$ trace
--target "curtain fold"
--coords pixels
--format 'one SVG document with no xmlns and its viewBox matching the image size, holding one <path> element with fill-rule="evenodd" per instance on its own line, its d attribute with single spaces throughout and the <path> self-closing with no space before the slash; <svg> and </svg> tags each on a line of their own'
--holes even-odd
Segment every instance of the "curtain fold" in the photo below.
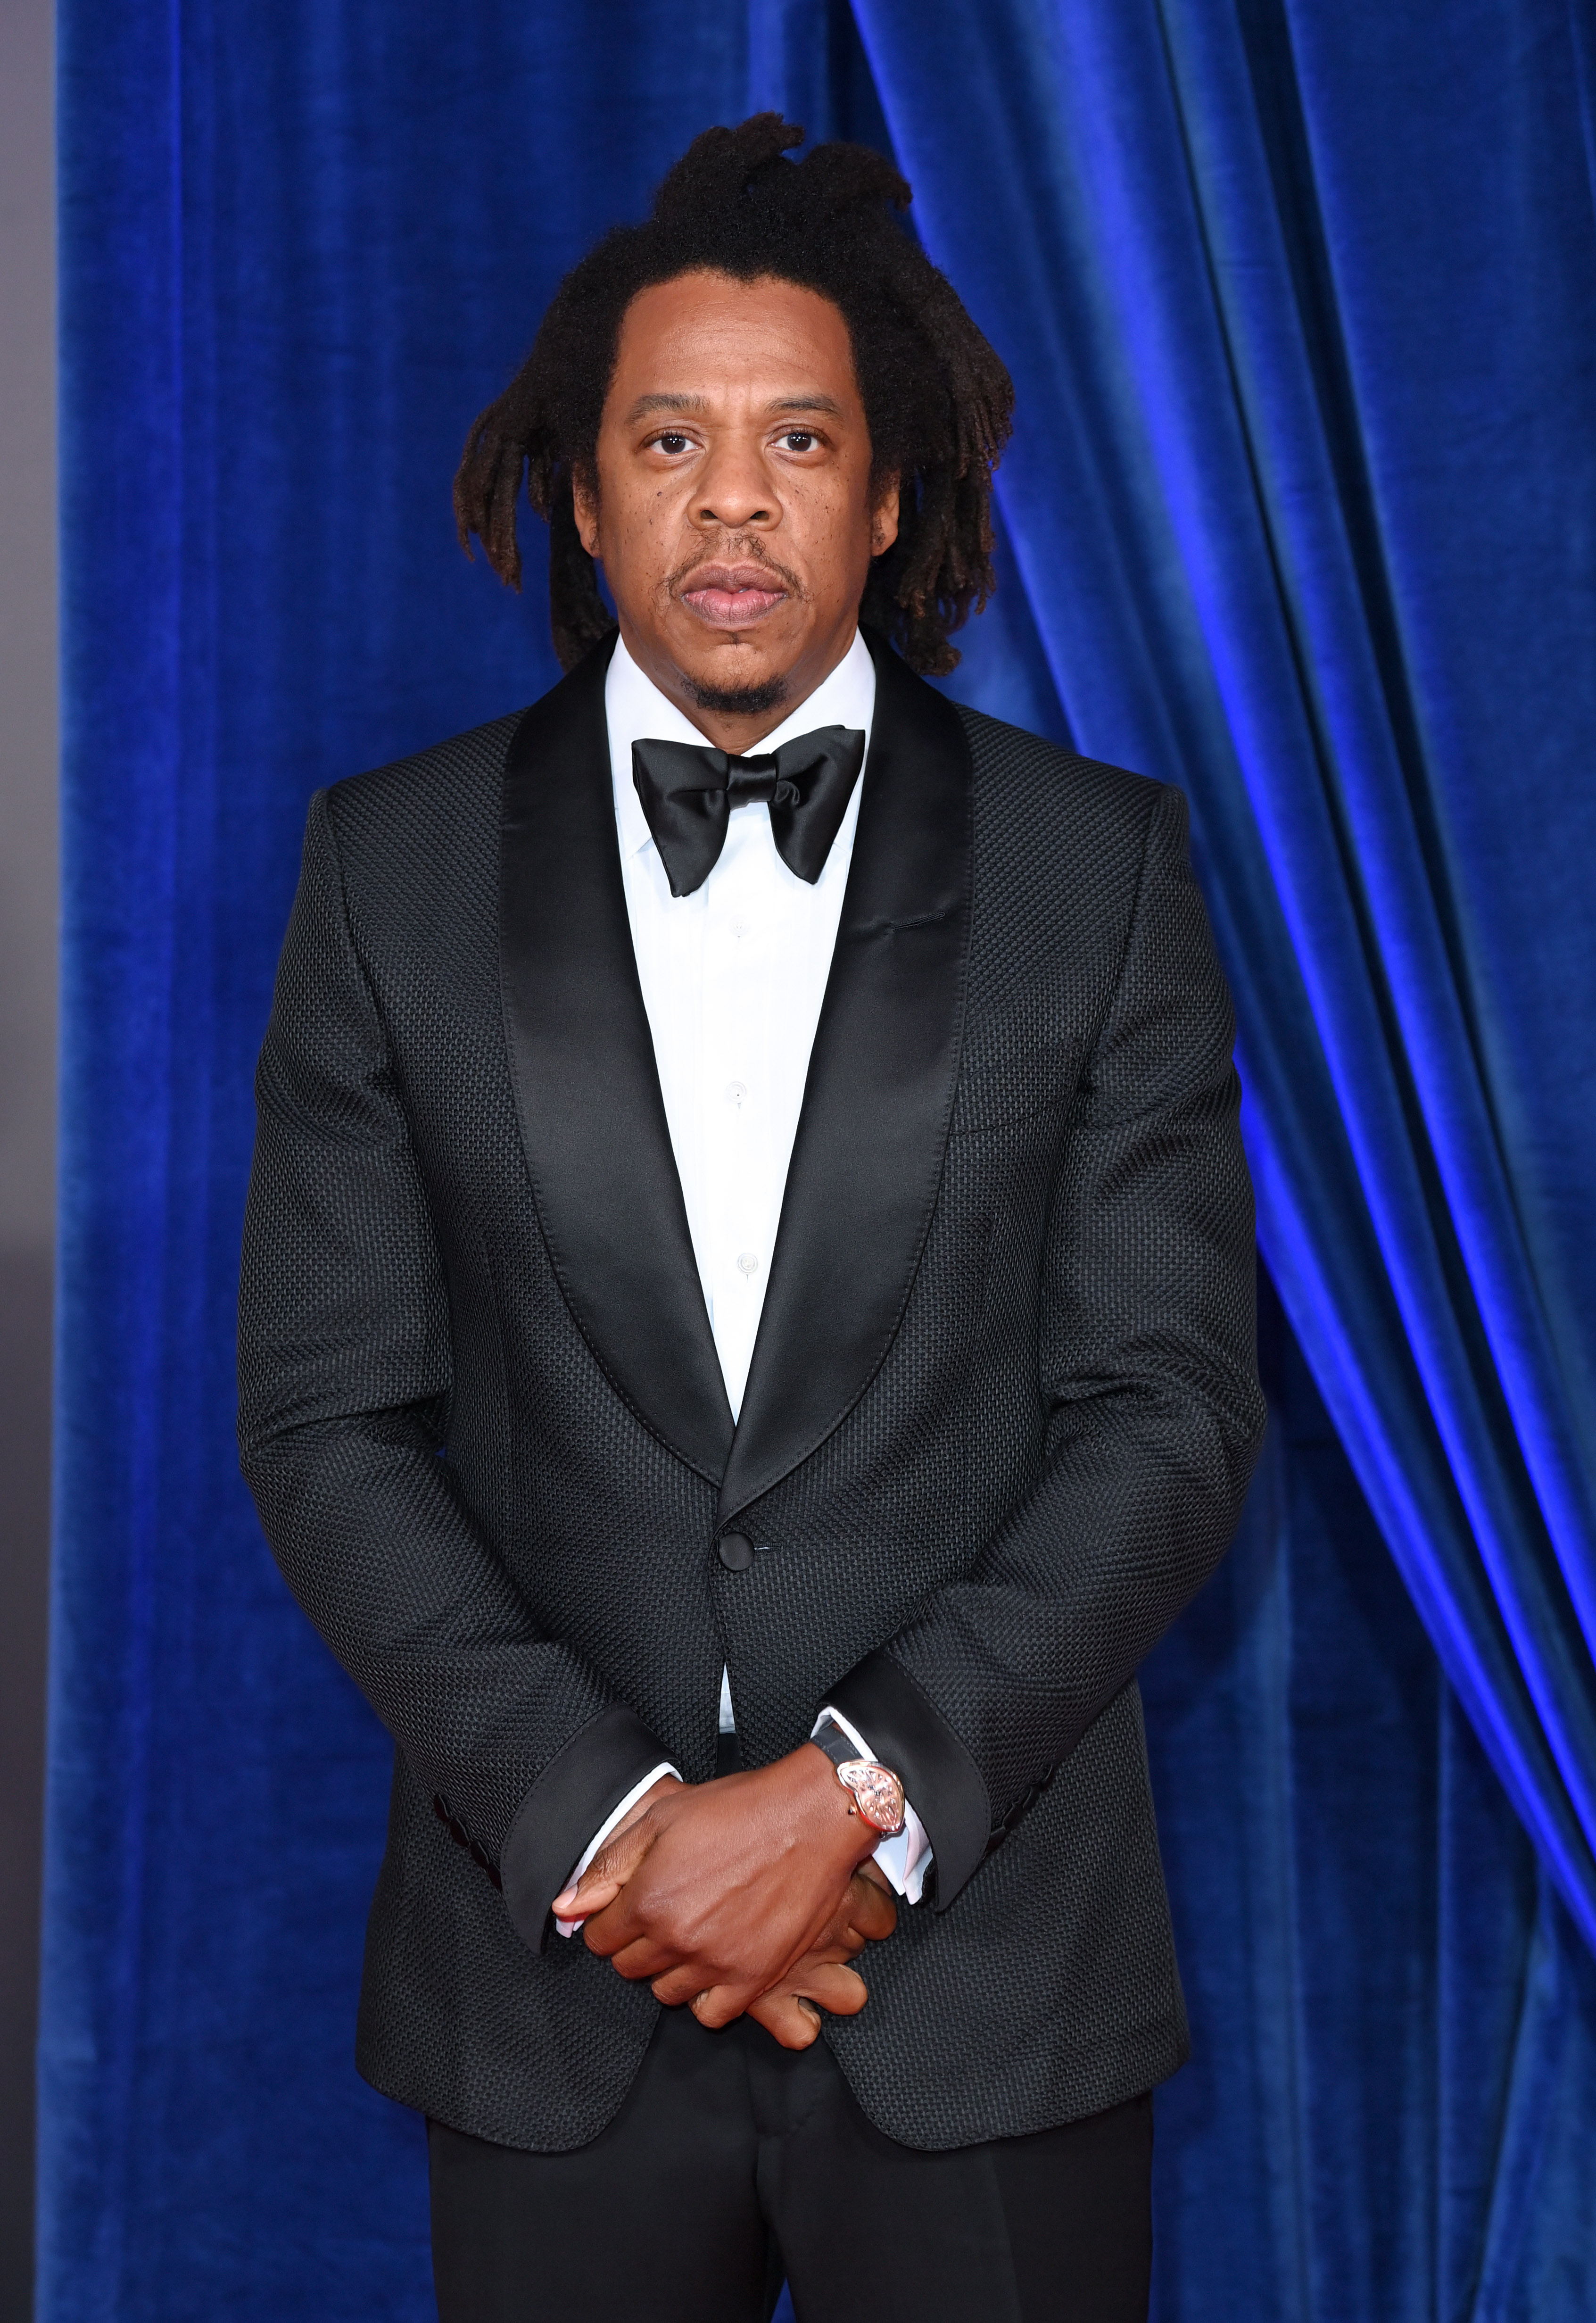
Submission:
<svg viewBox="0 0 1596 2323">
<path fill-rule="evenodd" d="M 1596 1700 L 1589 1641 L 1593 1556 L 1590 1303 L 1569 1293 L 1592 1272 L 1569 1158 L 1589 1150 L 1596 1091 L 1569 1054 L 1569 1031 L 1596 996 L 1596 953 L 1570 864 L 1596 843 L 1596 802 L 1576 776 L 1596 740 L 1589 625 L 1596 474 L 1587 415 L 1596 364 L 1596 264 L 1574 51 L 1561 5 L 1398 12 L 1277 0 L 1081 0 L 916 11 L 858 0 L 857 14 L 930 248 L 961 284 L 1017 377 L 1020 419 L 999 485 L 1017 564 L 1080 747 L 1182 783 L 1191 795 L 1202 876 L 1236 995 L 1262 1240 L 1293 1321 L 1437 1650 L 1572 1912 L 1596 1944 Z"/>
<path fill-rule="evenodd" d="M 1159 2093 L 1155 2175 L 1155 2311 L 1159 2323 L 1573 2323 L 1596 2300 L 1596 2235 L 1579 2181 L 1596 2133 L 1596 1964 L 1542 1868 L 1432 1651 L 1266 1281 L 1260 1334 L 1271 1421 L 1261 1473 L 1236 1543 L 1218 1577 L 1143 1668 L 1150 1755 L 1194 2035 L 1194 2061 Z"/>
</svg>

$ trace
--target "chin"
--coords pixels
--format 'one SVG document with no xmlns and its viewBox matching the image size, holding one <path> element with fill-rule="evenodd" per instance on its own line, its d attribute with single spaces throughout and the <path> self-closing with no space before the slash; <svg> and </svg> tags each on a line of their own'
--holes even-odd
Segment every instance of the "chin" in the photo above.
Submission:
<svg viewBox="0 0 1596 2323">
<path fill-rule="evenodd" d="M 682 682 L 697 710 L 722 717 L 765 716 L 789 699 L 792 668 L 802 655 L 803 641 L 768 637 L 761 634 L 714 632 L 708 636 L 699 628 L 689 651 L 679 653 L 675 663 Z"/>
<path fill-rule="evenodd" d="M 787 697 L 789 681 L 784 675 L 771 675 L 757 681 L 751 679 L 739 684 L 683 673 L 693 703 L 700 711 L 720 716 L 762 716 L 780 707 Z"/>
</svg>

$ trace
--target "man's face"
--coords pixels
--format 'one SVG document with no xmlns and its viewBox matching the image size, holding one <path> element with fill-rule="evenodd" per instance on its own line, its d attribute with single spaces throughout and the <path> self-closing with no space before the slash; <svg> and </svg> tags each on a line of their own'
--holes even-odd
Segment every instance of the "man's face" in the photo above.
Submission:
<svg viewBox="0 0 1596 2323">
<path fill-rule="evenodd" d="M 747 283 L 701 271 L 643 290 L 626 310 L 597 445 L 597 487 L 578 485 L 575 513 L 584 547 L 602 564 L 628 648 L 646 674 L 720 747 L 748 749 L 825 677 L 849 647 L 871 559 L 896 537 L 897 485 L 871 494 L 871 448 L 842 313 L 817 292 L 765 277 Z"/>
</svg>

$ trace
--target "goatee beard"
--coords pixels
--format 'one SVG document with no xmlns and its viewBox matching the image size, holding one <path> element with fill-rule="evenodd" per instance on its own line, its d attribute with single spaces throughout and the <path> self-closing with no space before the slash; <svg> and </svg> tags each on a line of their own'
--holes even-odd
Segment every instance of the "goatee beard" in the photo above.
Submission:
<svg viewBox="0 0 1596 2323">
<path fill-rule="evenodd" d="M 688 678 L 687 685 L 694 704 L 699 711 L 723 717 L 761 717 L 780 707 L 786 698 L 788 689 L 785 676 L 775 675 L 759 684 L 738 687 L 719 686 Z"/>
</svg>

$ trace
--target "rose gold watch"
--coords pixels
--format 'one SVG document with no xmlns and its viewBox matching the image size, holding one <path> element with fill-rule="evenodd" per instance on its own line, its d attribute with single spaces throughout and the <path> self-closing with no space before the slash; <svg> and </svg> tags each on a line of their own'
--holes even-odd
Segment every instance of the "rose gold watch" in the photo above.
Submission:
<svg viewBox="0 0 1596 2323">
<path fill-rule="evenodd" d="M 859 1817 L 885 1837 L 896 1836 L 905 1828 L 905 1802 L 903 1783 L 894 1772 L 879 1763 L 855 1758 L 842 1762 L 836 1769 L 839 1780 L 852 1795 Z"/>
<path fill-rule="evenodd" d="M 851 1811 L 885 1837 L 897 1836 L 906 1823 L 903 1784 L 896 1774 L 882 1764 L 857 1757 L 856 1748 L 830 1719 L 812 1739 L 833 1763 L 839 1783 L 851 1794 L 854 1804 Z"/>
</svg>

